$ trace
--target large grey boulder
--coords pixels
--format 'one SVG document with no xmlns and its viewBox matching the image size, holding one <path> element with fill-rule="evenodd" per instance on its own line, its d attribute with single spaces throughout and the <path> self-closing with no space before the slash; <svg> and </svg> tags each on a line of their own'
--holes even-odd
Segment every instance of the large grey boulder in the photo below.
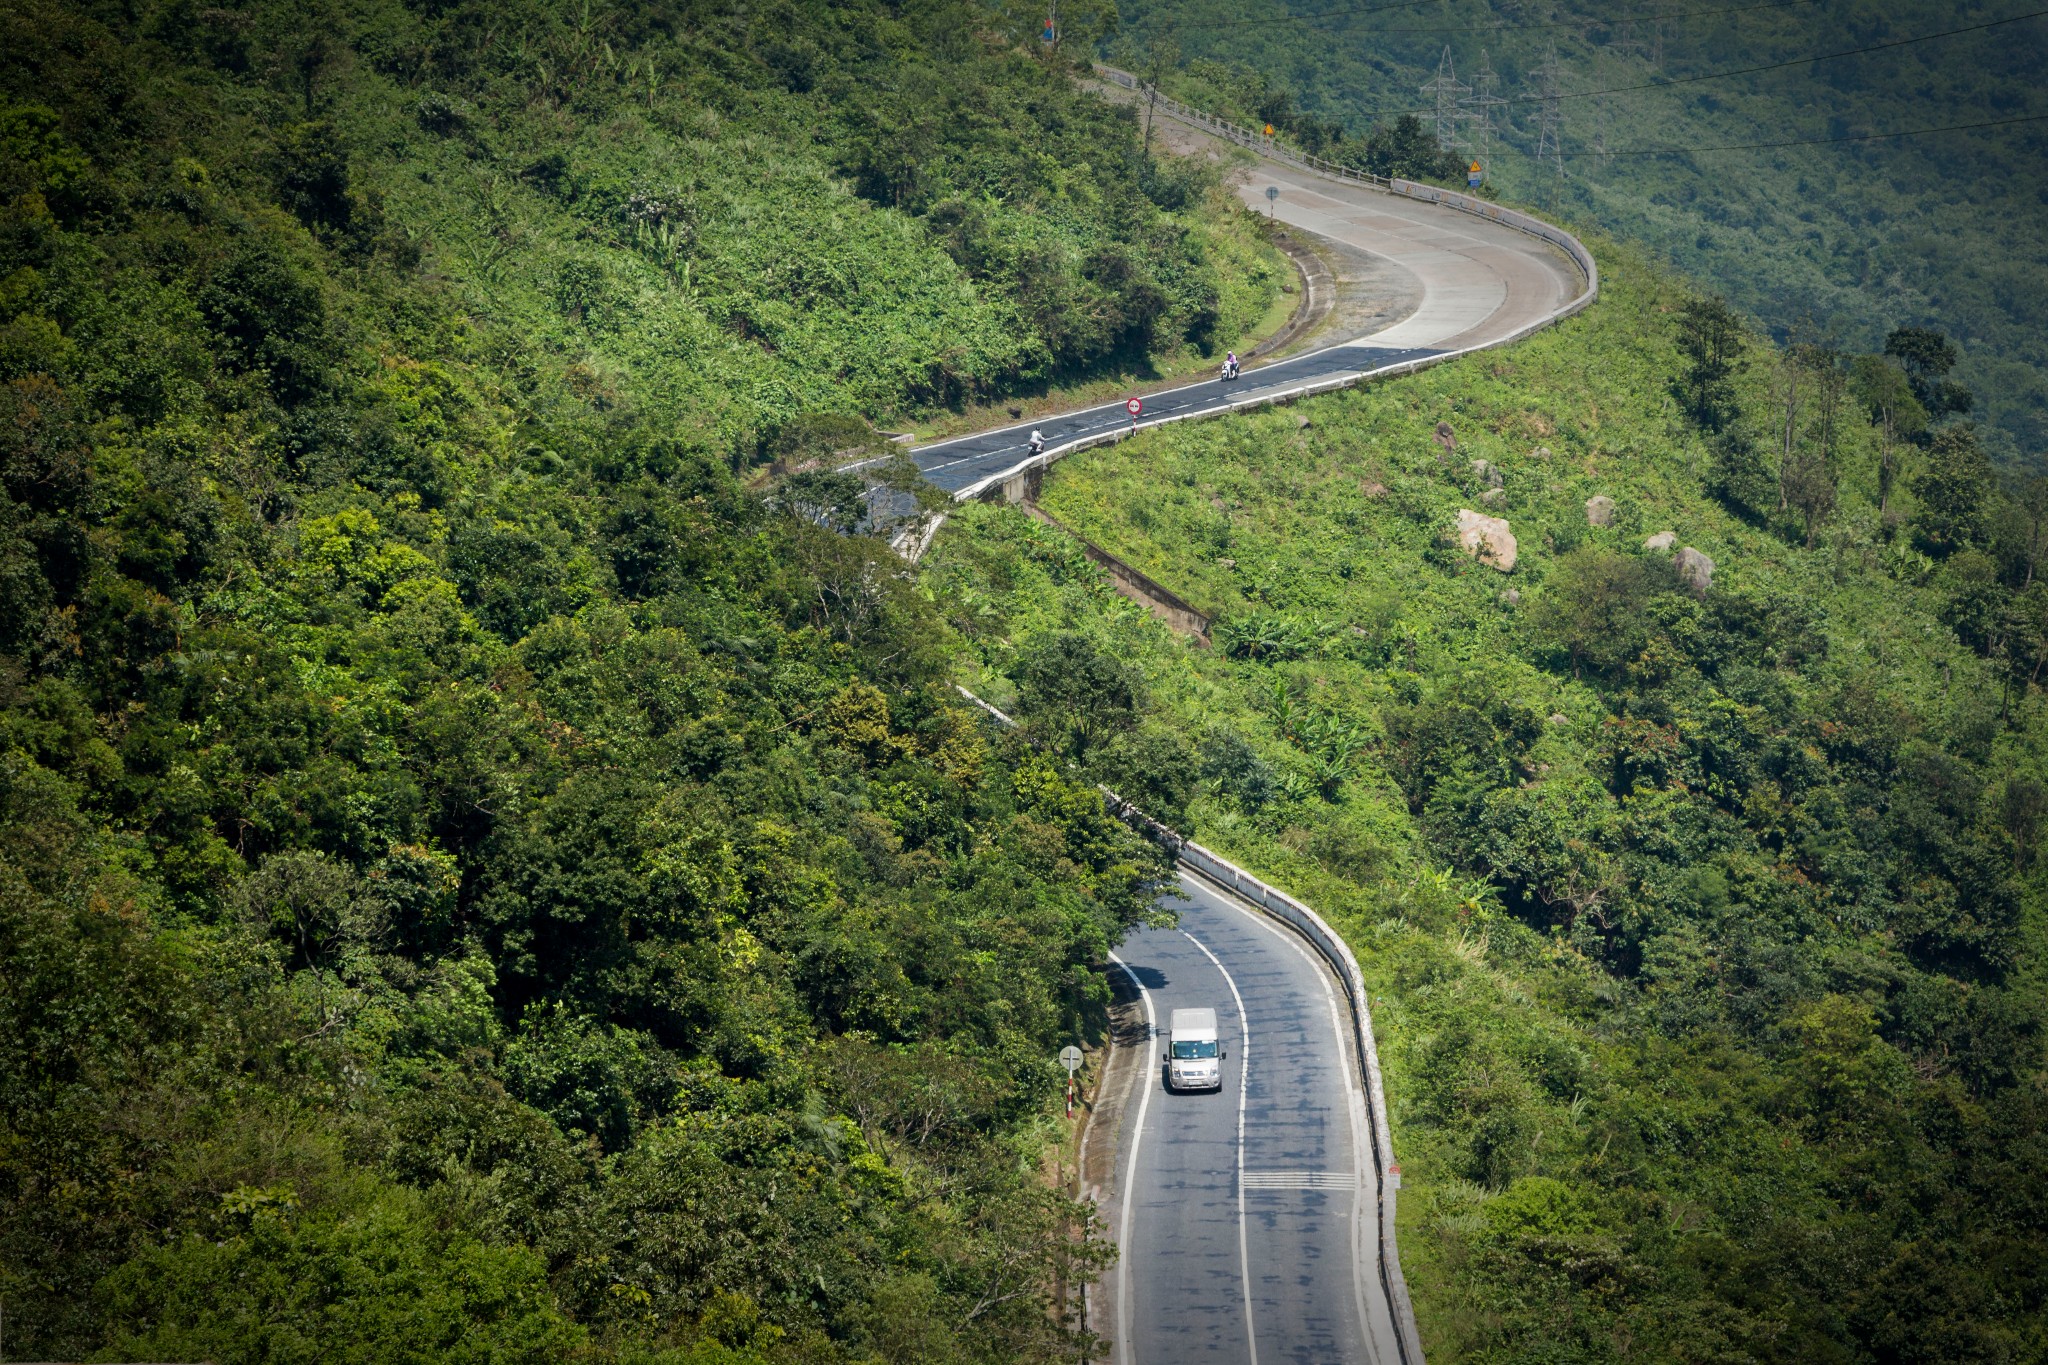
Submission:
<svg viewBox="0 0 2048 1365">
<path fill-rule="evenodd" d="M 1500 488 L 1504 486 L 1504 472 L 1492 462 L 1484 459 L 1476 459 L 1470 462 L 1473 473 L 1477 479 L 1493 488 Z"/>
<path fill-rule="evenodd" d="M 1605 495 L 1596 495 L 1585 502 L 1586 521 L 1590 526 L 1605 527 L 1612 525 L 1615 504 L 1613 499 Z"/>
<path fill-rule="evenodd" d="M 1645 539 L 1643 543 L 1643 549 L 1649 552 L 1660 553 L 1670 550 L 1676 543 L 1677 538 L 1674 532 L 1664 530 Z"/>
<path fill-rule="evenodd" d="M 1704 596 L 1709 589 L 1716 566 L 1713 559 L 1692 547 L 1688 546 L 1679 550 L 1673 561 L 1674 567 L 1682 581 L 1696 594 Z"/>
<path fill-rule="evenodd" d="M 1486 564 L 1502 572 L 1512 571 L 1517 561 L 1518 547 L 1507 520 L 1489 516 L 1472 509 L 1461 509 L 1458 513 L 1457 524 L 1460 543 L 1466 552 Z"/>
</svg>

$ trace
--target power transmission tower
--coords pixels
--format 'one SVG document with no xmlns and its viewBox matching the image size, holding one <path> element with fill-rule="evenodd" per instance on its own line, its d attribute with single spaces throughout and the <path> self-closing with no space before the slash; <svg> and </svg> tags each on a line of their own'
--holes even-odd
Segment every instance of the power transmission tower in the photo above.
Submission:
<svg viewBox="0 0 2048 1365">
<path fill-rule="evenodd" d="M 1498 94 L 1499 78 L 1490 65 L 1490 54 L 1483 48 L 1480 63 L 1473 77 L 1470 94 L 1463 102 L 1465 118 L 1472 130 L 1482 158 L 1490 159 L 1492 143 L 1499 121 L 1497 110 L 1510 102 Z"/>
<path fill-rule="evenodd" d="M 1535 158 L 1539 164 L 1547 157 L 1554 160 L 1557 180 L 1561 181 L 1564 175 L 1563 158 L 1564 115 L 1561 98 L 1561 82 L 1562 70 L 1553 40 L 1544 59 L 1531 74 L 1536 81 L 1537 143 Z"/>
<path fill-rule="evenodd" d="M 1447 152 L 1465 144 L 1458 126 L 1469 116 L 1461 106 L 1472 88 L 1456 78 L 1451 51 L 1448 45 L 1443 50 L 1436 76 L 1421 86 L 1422 93 L 1435 99 L 1435 134 L 1441 148 Z"/>
<path fill-rule="evenodd" d="M 1609 51 L 1619 56 L 1648 59 L 1649 45 L 1642 37 L 1635 18 L 1635 5 L 1629 2 L 1622 7 L 1621 16 L 1616 23 L 1613 36 L 1607 46 Z"/>
</svg>

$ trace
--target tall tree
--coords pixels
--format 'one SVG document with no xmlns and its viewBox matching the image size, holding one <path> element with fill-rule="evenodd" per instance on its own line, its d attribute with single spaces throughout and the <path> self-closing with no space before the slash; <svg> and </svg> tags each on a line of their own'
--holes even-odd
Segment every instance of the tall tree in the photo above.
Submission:
<svg viewBox="0 0 2048 1365">
<path fill-rule="evenodd" d="M 1915 396 L 1932 417 L 1968 413 L 1974 407 L 1974 395 L 1967 388 L 1946 378 L 1960 359 L 1960 353 L 1951 339 L 1937 329 L 1902 325 L 1887 335 L 1884 353 L 1900 363 L 1909 379 Z"/>
<path fill-rule="evenodd" d="M 1018 686 L 1020 712 L 1030 729 L 1071 756 L 1082 757 L 1112 737 L 1136 726 L 1143 691 L 1142 679 L 1130 666 L 1100 651 L 1089 636 L 1064 632 L 1040 640 L 1021 654 L 1011 673 Z"/>
<path fill-rule="evenodd" d="M 1928 426 L 1928 414 L 1914 394 L 1909 377 L 1899 365 L 1885 356 L 1858 356 L 1852 364 L 1849 383 L 1858 400 L 1864 404 L 1879 433 L 1879 519 L 1888 519 L 1905 457 L 1901 442 L 1917 441 Z"/>
<path fill-rule="evenodd" d="M 1741 321 L 1722 297 L 1706 296 L 1690 300 L 1680 312 L 1677 344 L 1689 363 L 1681 382 L 1681 392 L 1690 415 L 1704 430 L 1721 431 L 1732 415 L 1734 400 L 1733 378 L 1743 365 Z"/>
<path fill-rule="evenodd" d="M 1783 465 L 1780 484 L 1787 506 L 1802 519 L 1806 546 L 1812 548 L 1819 528 L 1833 515 L 1836 506 L 1838 485 L 1831 463 L 1824 450 L 1803 446 Z"/>
<path fill-rule="evenodd" d="M 1994 488 L 1994 475 L 1972 425 L 1964 424 L 1938 429 L 1932 439 L 1925 471 L 1912 484 L 1922 506 L 1915 525 L 1921 542 L 1932 553 L 1942 556 L 1981 542 L 1986 534 L 1989 506 Z"/>
</svg>

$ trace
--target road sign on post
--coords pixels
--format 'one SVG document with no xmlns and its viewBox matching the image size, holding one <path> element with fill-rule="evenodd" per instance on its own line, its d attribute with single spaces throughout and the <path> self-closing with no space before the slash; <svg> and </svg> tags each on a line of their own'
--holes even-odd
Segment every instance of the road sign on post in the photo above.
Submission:
<svg viewBox="0 0 2048 1365">
<path fill-rule="evenodd" d="M 1273 206 L 1277 200 L 1280 192 L 1276 186 L 1268 186 L 1264 193 L 1269 201 L 1269 216 L 1273 216 L 1275 211 Z"/>
<path fill-rule="evenodd" d="M 1475 160 L 1469 164 L 1467 175 L 1468 187 L 1475 190 L 1481 186 L 1483 174 L 1480 161 Z"/>
<path fill-rule="evenodd" d="M 1078 1046 L 1068 1045 L 1059 1052 L 1059 1060 L 1067 1071 L 1066 1098 L 1066 1115 L 1070 1120 L 1073 1116 L 1075 1097 L 1075 1088 L 1074 1075 L 1084 1060 L 1084 1055 Z"/>
<path fill-rule="evenodd" d="M 1270 123 L 1264 124 L 1264 136 L 1270 140 L 1275 134 L 1275 127 Z"/>
</svg>

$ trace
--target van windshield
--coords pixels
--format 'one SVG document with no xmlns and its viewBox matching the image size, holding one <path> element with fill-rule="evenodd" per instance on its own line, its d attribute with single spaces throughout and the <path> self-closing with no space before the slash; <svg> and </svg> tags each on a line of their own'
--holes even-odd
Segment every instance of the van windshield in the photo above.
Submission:
<svg viewBox="0 0 2048 1365">
<path fill-rule="evenodd" d="M 1218 1043 L 1214 1041 L 1197 1041 L 1183 1042 L 1177 1041 L 1172 1044 L 1172 1057 L 1176 1060 L 1209 1059 L 1218 1057 Z"/>
</svg>

